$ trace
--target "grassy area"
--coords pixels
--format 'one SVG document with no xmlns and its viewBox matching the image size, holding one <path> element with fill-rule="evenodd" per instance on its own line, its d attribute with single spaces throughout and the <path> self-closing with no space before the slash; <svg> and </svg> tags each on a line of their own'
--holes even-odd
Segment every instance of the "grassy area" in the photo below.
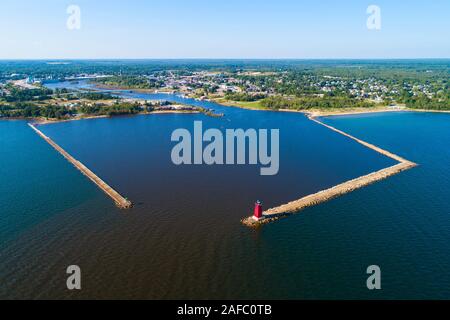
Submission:
<svg viewBox="0 0 450 320">
<path fill-rule="evenodd" d="M 244 102 L 236 101 L 231 101 L 224 98 L 216 98 L 211 100 L 219 104 L 231 106 L 234 106 L 247 109 L 264 110 L 268 110 L 267 108 L 261 105 L 261 101 Z"/>
</svg>

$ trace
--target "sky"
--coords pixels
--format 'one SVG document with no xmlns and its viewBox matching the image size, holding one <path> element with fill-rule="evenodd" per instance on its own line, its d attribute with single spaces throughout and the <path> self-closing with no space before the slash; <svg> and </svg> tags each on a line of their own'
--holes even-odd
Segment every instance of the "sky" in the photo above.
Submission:
<svg viewBox="0 0 450 320">
<path fill-rule="evenodd" d="M 219 0 L 127 0 L 0 0 L 0 59 L 128 59 L 225 58 L 290 59 L 431 58 L 450 58 L 450 0 L 340 0 Z M 370 4 L 380 8 L 380 16 L 366 13 Z M 66 12 L 71 4 L 80 9 L 79 20 L 76 14 Z M 379 20 L 380 29 L 373 28 Z M 369 29 L 367 25 L 368 18 L 371 23 Z"/>
</svg>

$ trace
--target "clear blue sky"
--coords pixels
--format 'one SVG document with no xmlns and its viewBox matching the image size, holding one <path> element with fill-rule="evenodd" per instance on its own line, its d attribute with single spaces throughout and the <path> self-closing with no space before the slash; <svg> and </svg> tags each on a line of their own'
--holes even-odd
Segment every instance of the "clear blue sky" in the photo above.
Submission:
<svg viewBox="0 0 450 320">
<path fill-rule="evenodd" d="M 0 0 L 0 59 L 24 59 L 47 58 L 51 59 L 96 58 L 450 58 L 450 0 L 375 0 L 371 1 L 355 0 L 315 0 L 131 0 Z M 381 8 L 382 27 L 380 31 L 367 30 L 366 23 L 368 16 L 366 9 L 373 3 Z M 77 4 L 81 10 L 81 30 L 69 31 L 65 24 L 69 15 L 65 12 L 70 4 Z"/>
</svg>

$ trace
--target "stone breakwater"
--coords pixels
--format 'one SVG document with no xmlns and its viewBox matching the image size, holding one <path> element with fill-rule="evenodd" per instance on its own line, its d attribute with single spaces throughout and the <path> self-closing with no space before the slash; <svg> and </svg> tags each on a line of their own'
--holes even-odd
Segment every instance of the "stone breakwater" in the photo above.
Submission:
<svg viewBox="0 0 450 320">
<path fill-rule="evenodd" d="M 127 209 L 132 207 L 132 203 L 121 195 L 101 179 L 87 167 L 79 161 L 74 158 L 51 139 L 44 134 L 32 124 L 30 122 L 28 125 L 42 138 L 48 143 L 55 149 L 79 170 L 94 183 L 112 199 L 119 208 L 123 209 Z"/>
<path fill-rule="evenodd" d="M 307 117 L 313 121 L 349 138 L 375 151 L 399 162 L 398 164 L 348 181 L 325 190 L 303 197 L 299 199 L 268 210 L 263 213 L 264 219 L 257 221 L 252 217 L 245 218 L 241 222 L 245 225 L 251 227 L 256 227 L 260 225 L 272 222 L 284 217 L 297 213 L 305 208 L 319 204 L 366 186 L 417 166 L 417 164 L 376 146 L 359 139 L 333 127 L 323 123 L 312 116 Z"/>
</svg>

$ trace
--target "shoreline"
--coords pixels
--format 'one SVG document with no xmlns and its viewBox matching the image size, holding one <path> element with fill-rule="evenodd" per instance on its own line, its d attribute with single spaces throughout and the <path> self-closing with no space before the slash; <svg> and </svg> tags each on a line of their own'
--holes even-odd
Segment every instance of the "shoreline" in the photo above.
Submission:
<svg viewBox="0 0 450 320">
<path fill-rule="evenodd" d="M 189 111 L 191 110 L 160 110 L 162 111 L 144 112 L 132 114 L 114 115 L 113 116 L 107 115 L 90 116 L 82 117 L 76 117 L 68 119 L 54 119 L 32 118 L 0 118 L 0 120 L 21 121 L 28 121 L 33 124 L 42 125 L 61 123 L 68 122 L 85 120 L 89 120 L 107 118 L 112 118 L 124 116 L 152 115 L 165 114 L 198 114 L 203 112 L 196 110 Z"/>
<path fill-rule="evenodd" d="M 213 102 L 225 107 L 232 107 L 256 111 L 288 112 L 297 113 L 302 113 L 308 115 L 312 115 L 317 117 L 328 116 L 332 116 L 366 114 L 376 113 L 393 112 L 419 112 L 442 113 L 450 113 L 450 110 L 419 109 L 415 109 L 406 107 L 401 105 L 396 105 L 392 107 L 387 106 L 368 108 L 358 108 L 326 109 L 274 109 L 253 107 L 241 105 L 237 102 L 231 101 L 221 101 L 222 98 L 214 98 L 205 100 L 208 101 Z"/>
<path fill-rule="evenodd" d="M 227 100 L 224 98 L 211 98 L 206 100 L 207 101 L 213 102 L 225 107 L 234 107 L 248 110 L 263 111 L 278 111 L 267 108 L 263 107 L 255 107 L 247 105 L 242 105 L 244 104 L 237 102 L 239 101 L 231 101 Z M 249 104 L 248 101 L 247 104 Z"/>
<path fill-rule="evenodd" d="M 426 112 L 433 113 L 450 113 L 450 110 L 438 110 L 416 109 L 407 108 L 399 109 L 393 109 L 385 108 L 387 109 L 367 110 L 342 110 L 342 112 L 330 112 L 324 111 L 304 112 L 313 117 L 322 117 L 333 116 L 356 115 L 360 115 L 376 113 L 402 112 L 423 112 L 428 113 Z"/>
<path fill-rule="evenodd" d="M 215 98 L 208 98 L 203 101 L 213 102 L 225 107 L 232 107 L 256 111 L 292 112 L 305 113 L 303 114 L 318 116 L 325 116 L 363 114 L 391 112 L 415 112 L 450 113 L 450 110 L 417 109 L 409 108 L 403 105 L 395 105 L 391 107 L 387 106 L 368 108 L 351 108 L 333 109 L 329 110 L 325 109 L 300 109 L 296 110 L 290 109 L 271 109 L 263 107 L 255 107 L 243 105 L 238 101 L 231 101 L 227 100 L 223 97 L 217 97 Z M 174 94 L 178 93 L 190 99 L 200 100 L 188 92 L 153 89 L 136 89 L 117 86 L 111 86 L 95 84 L 94 87 L 103 90 L 133 91 L 141 93 L 160 94 Z"/>
</svg>

